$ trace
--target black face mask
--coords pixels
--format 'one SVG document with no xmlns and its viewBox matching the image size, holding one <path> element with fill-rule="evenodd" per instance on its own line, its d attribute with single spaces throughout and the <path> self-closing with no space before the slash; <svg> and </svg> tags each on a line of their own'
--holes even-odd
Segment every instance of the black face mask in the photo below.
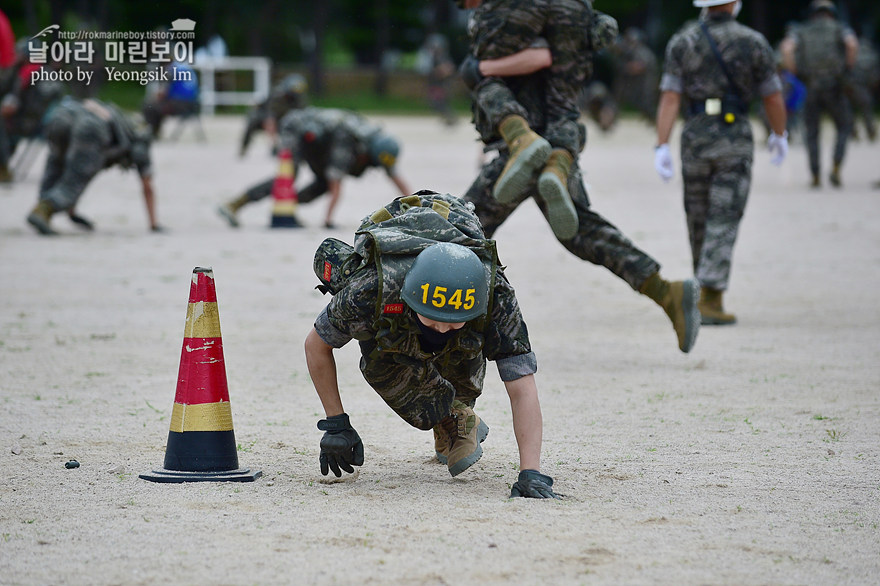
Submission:
<svg viewBox="0 0 880 586">
<path fill-rule="evenodd" d="M 439 332 L 425 325 L 416 317 L 416 322 L 421 332 L 419 337 L 423 350 L 432 352 L 441 350 L 445 347 L 446 343 L 456 335 L 459 330 L 450 330 L 446 332 Z"/>
</svg>

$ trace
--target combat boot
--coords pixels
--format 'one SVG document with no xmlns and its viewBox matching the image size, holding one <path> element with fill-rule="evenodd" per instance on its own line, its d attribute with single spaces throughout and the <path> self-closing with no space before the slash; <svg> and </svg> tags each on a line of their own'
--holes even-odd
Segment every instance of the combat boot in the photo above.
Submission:
<svg viewBox="0 0 880 586">
<path fill-rule="evenodd" d="M 505 203 L 511 203 L 526 190 L 529 182 L 537 170 L 545 164 L 550 153 L 551 149 L 550 143 L 530 129 L 527 122 L 521 116 L 513 115 L 505 118 L 499 125 L 499 131 L 509 148 L 509 158 L 494 186 L 493 195 L 498 202 Z"/>
<path fill-rule="evenodd" d="M 547 207 L 549 223 L 555 235 L 561 240 L 567 240 L 576 235 L 579 223 L 576 210 L 572 201 L 567 187 L 573 159 L 568 151 L 560 149 L 553 149 L 538 180 L 538 191 Z"/>
<path fill-rule="evenodd" d="M 839 188 L 842 184 L 840 176 L 840 164 L 834 164 L 831 174 L 829 176 L 829 180 L 832 185 Z"/>
<path fill-rule="evenodd" d="M 11 172 L 6 165 L 0 165 L 0 183 L 4 183 L 4 184 L 13 182 L 13 176 Z"/>
<path fill-rule="evenodd" d="M 488 426 L 474 413 L 473 409 L 460 401 L 453 401 L 452 413 L 441 421 L 435 428 L 435 448 L 438 460 L 447 465 L 449 472 L 453 477 L 463 472 L 480 459 L 482 455 L 482 448 L 480 444 L 488 435 Z M 446 442 L 446 450 L 438 449 L 443 447 L 444 435 Z M 442 431 L 437 431 L 438 426 Z"/>
<path fill-rule="evenodd" d="M 248 195 L 247 194 L 218 207 L 218 213 L 227 220 L 231 227 L 239 227 L 239 222 L 237 218 L 237 212 L 245 205 L 251 201 Z"/>
<path fill-rule="evenodd" d="M 702 325 L 731 325 L 736 323 L 736 315 L 724 312 L 722 299 L 724 291 L 703 287 L 700 293 L 700 297 L 698 305 L 702 320 Z"/>
<path fill-rule="evenodd" d="M 51 228 L 50 224 L 51 216 L 57 211 L 54 205 L 49 200 L 40 200 L 36 206 L 27 217 L 27 222 L 37 229 L 40 234 L 45 235 L 57 235 L 57 232 Z"/>
<path fill-rule="evenodd" d="M 654 273 L 645 282 L 638 291 L 649 297 L 662 307 L 671 321 L 677 337 L 679 349 L 687 354 L 694 346 L 701 322 L 701 316 L 698 308 L 699 286 L 693 278 L 682 281 L 669 282 L 662 278 L 659 273 Z"/>
</svg>

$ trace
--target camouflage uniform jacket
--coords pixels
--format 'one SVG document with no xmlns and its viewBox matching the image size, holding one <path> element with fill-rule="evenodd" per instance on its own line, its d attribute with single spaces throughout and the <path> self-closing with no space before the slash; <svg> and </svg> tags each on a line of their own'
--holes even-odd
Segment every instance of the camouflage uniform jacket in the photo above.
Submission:
<svg viewBox="0 0 880 586">
<path fill-rule="evenodd" d="M 382 132 L 380 128 L 355 112 L 338 109 L 309 107 L 303 109 L 291 111 L 282 118 L 279 130 L 281 148 L 290 149 L 296 162 L 306 161 L 317 174 L 325 175 L 329 178 L 340 180 L 346 175 L 360 177 L 368 168 L 378 166 L 384 168 L 390 177 L 395 174 L 394 167 L 387 168 L 369 158 L 369 141 L 375 134 Z"/>
<path fill-rule="evenodd" d="M 774 53 L 766 39 L 758 32 L 738 23 L 728 14 L 721 13 L 716 15 L 710 15 L 706 20 L 709 32 L 718 46 L 727 68 L 736 83 L 736 91 L 747 101 L 781 91 L 781 82 L 776 72 Z M 664 72 L 659 89 L 665 91 L 674 91 L 683 95 L 686 99 L 700 101 L 712 98 L 722 98 L 727 90 L 729 85 L 699 24 L 693 22 L 686 25 L 672 37 L 667 46 Z"/>
<path fill-rule="evenodd" d="M 796 60 L 798 77 L 809 87 L 821 88 L 841 81 L 846 71 L 846 57 L 845 38 L 855 34 L 850 29 L 834 19 L 826 17 L 815 17 L 796 28 L 793 34 L 796 44 Z"/>
<path fill-rule="evenodd" d="M 364 220 L 356 235 L 355 250 L 363 261 L 316 320 L 315 327 L 321 338 L 332 347 L 341 348 L 353 338 L 359 341 L 365 361 L 393 355 L 417 364 L 432 361 L 449 366 L 461 363 L 482 355 L 484 359 L 496 361 L 502 380 L 514 380 L 537 371 L 537 365 L 514 291 L 497 263 L 493 241 L 485 240 L 478 222 L 467 204 L 452 196 L 421 192 L 415 195 L 399 198 Z M 427 352 L 422 349 L 415 314 L 402 300 L 400 295 L 403 279 L 420 251 L 438 241 L 453 242 L 471 248 L 481 259 L 492 277 L 489 313 L 484 317 L 466 323 L 440 352 Z M 472 219 L 467 224 L 454 220 L 464 209 Z"/>
<path fill-rule="evenodd" d="M 735 84 L 735 92 L 747 103 L 759 96 L 763 97 L 782 91 L 781 81 L 776 71 L 774 54 L 767 40 L 759 33 L 735 21 L 729 13 L 710 14 L 705 20 L 708 30 L 716 44 Z M 698 21 L 685 24 L 667 44 L 664 71 L 660 84 L 661 91 L 672 91 L 681 94 L 686 113 L 691 103 L 699 103 L 711 98 L 723 99 L 730 86 Z M 745 139 L 743 155 L 751 156 L 751 130 L 746 116 L 737 116 L 732 124 L 726 123 L 721 116 L 698 113 L 690 116 L 683 131 L 683 137 L 697 135 L 709 137 L 725 136 L 737 143 L 737 137 Z"/>
</svg>

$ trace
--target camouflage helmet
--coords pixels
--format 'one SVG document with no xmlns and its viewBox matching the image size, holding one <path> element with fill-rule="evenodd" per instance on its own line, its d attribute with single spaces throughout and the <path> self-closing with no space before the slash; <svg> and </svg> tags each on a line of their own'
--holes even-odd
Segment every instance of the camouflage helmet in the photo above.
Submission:
<svg viewBox="0 0 880 586">
<path fill-rule="evenodd" d="M 837 15 L 837 10 L 835 4 L 829 0 L 813 0 L 810 5 L 809 10 L 811 15 L 824 11 L 836 17 Z"/>
<path fill-rule="evenodd" d="M 461 245 L 447 242 L 441 242 L 432 245 L 420 252 L 405 278 L 401 295 L 404 302 L 416 313 L 432 320 L 448 323 L 467 322 L 484 315 L 487 311 L 489 293 L 486 272 L 481 261 L 473 251 Z"/>
<path fill-rule="evenodd" d="M 590 32 L 590 39 L 594 51 L 598 51 L 613 45 L 619 33 L 619 28 L 616 19 L 606 14 L 597 11 L 595 12 Z"/>
<path fill-rule="evenodd" d="M 308 89 L 308 84 L 306 78 L 300 74 L 295 73 L 287 76 L 281 81 L 281 86 L 285 94 L 305 94 Z"/>
<path fill-rule="evenodd" d="M 370 138 L 368 147 L 371 160 L 374 164 L 379 164 L 388 169 L 393 168 L 400 151 L 400 147 L 397 140 L 383 132 L 377 132 Z"/>
</svg>

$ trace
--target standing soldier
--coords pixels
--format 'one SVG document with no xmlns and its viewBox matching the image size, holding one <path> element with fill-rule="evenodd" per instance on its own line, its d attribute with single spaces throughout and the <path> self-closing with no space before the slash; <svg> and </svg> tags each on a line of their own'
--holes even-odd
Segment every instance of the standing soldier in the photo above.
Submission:
<svg viewBox="0 0 880 586">
<path fill-rule="evenodd" d="M 277 146 L 279 121 L 290 111 L 305 108 L 307 103 L 307 93 L 308 85 L 305 77 L 299 74 L 290 74 L 273 87 L 268 98 L 251 109 L 247 114 L 245 131 L 242 137 L 239 156 L 244 156 L 255 133 L 262 130 L 268 134 L 274 150 Z"/>
<path fill-rule="evenodd" d="M 425 191 L 397 199 L 362 221 L 353 247 L 334 239 L 325 240 L 316 253 L 314 267 L 323 289 L 335 295 L 318 316 L 304 343 L 308 370 L 327 417 L 317 423 L 325 433 L 320 443 L 320 466 L 325 476 L 331 469 L 337 477 L 364 464 L 364 446 L 343 407 L 338 386 L 334 351 L 356 338 L 361 350 L 360 369 L 365 380 L 400 417 L 417 429 L 433 430 L 436 458 L 456 477 L 478 461 L 489 428 L 473 410 L 483 388 L 487 359 L 495 362 L 510 399 L 513 427 L 520 454 L 520 471 L 510 497 L 555 498 L 552 478 L 540 472 L 542 418 L 535 379 L 537 364 L 515 293 L 499 265 L 493 240 L 486 240 L 471 206 L 455 197 Z"/>
<path fill-rule="evenodd" d="M 690 22 L 677 32 L 668 43 L 657 116 L 657 145 L 655 151 L 655 169 L 666 182 L 674 175 L 673 165 L 668 142 L 684 97 L 686 118 L 681 139 L 682 172 L 684 183 L 684 201 L 695 275 L 702 285 L 699 306 L 703 324 L 715 325 L 734 324 L 737 318 L 723 309 L 722 294 L 728 287 L 734 243 L 750 189 L 754 144 L 748 113 L 749 103 L 757 96 L 761 97 L 772 131 L 767 144 L 774 153 L 772 163 L 781 164 L 788 150 L 785 107 L 772 49 L 761 34 L 735 21 L 741 2 L 728 0 L 694 0 L 694 6 L 708 8 L 697 22 Z"/>
<path fill-rule="evenodd" d="M 869 140 L 875 142 L 877 135 L 876 122 L 874 118 L 874 111 L 875 103 L 874 96 L 880 82 L 880 58 L 874 45 L 870 39 L 863 36 L 859 41 L 858 54 L 847 89 L 854 110 L 853 137 L 858 138 L 857 123 L 861 117 Z"/>
<path fill-rule="evenodd" d="M 66 96 L 52 112 L 46 125 L 45 137 L 49 147 L 49 153 L 40 187 L 39 202 L 27 217 L 27 221 L 42 235 L 57 235 L 50 225 L 51 216 L 60 211 L 67 211 L 72 221 L 89 231 L 93 229 L 91 222 L 75 214 L 74 208 L 89 182 L 103 169 L 118 165 L 126 169 L 135 167 L 139 175 L 151 230 L 157 232 L 162 230 L 156 219 L 154 191 L 152 185 L 152 168 L 150 156 L 150 135 L 146 128 L 138 128 L 133 121 L 111 104 L 89 99 L 79 102 Z"/>
<path fill-rule="evenodd" d="M 845 92 L 845 77 L 855 64 L 858 51 L 858 41 L 853 31 L 839 22 L 835 5 L 828 0 L 812 0 L 808 21 L 793 29 L 793 33 L 785 38 L 780 47 L 785 67 L 797 75 L 808 86 L 804 114 L 812 187 L 821 187 L 820 170 L 820 125 L 822 112 L 828 112 L 836 127 L 836 139 L 833 157 L 833 167 L 829 179 L 833 186 L 841 187 L 840 172 L 852 126 L 852 108 Z"/>
<path fill-rule="evenodd" d="M 611 50 L 614 61 L 614 76 L 613 89 L 615 100 L 620 108 L 626 105 L 634 107 L 653 124 L 657 105 L 657 89 L 658 66 L 657 59 L 650 47 L 645 43 L 643 31 L 631 26 Z"/>
<path fill-rule="evenodd" d="M 314 175 L 313 182 L 298 192 L 297 198 L 300 203 L 307 203 L 326 193 L 330 194 L 325 220 L 325 227 L 334 228 L 333 214 L 341 195 L 341 183 L 344 176 L 360 177 L 368 168 L 382 168 L 401 195 L 409 195 L 409 188 L 397 171 L 396 163 L 400 150 L 398 141 L 362 116 L 346 110 L 316 108 L 291 111 L 281 120 L 279 148 L 291 150 L 295 164 L 306 161 Z M 238 226 L 237 212 L 248 203 L 260 200 L 272 194 L 273 178 L 249 188 L 243 195 L 221 206 L 218 211 L 234 227 Z"/>
</svg>

